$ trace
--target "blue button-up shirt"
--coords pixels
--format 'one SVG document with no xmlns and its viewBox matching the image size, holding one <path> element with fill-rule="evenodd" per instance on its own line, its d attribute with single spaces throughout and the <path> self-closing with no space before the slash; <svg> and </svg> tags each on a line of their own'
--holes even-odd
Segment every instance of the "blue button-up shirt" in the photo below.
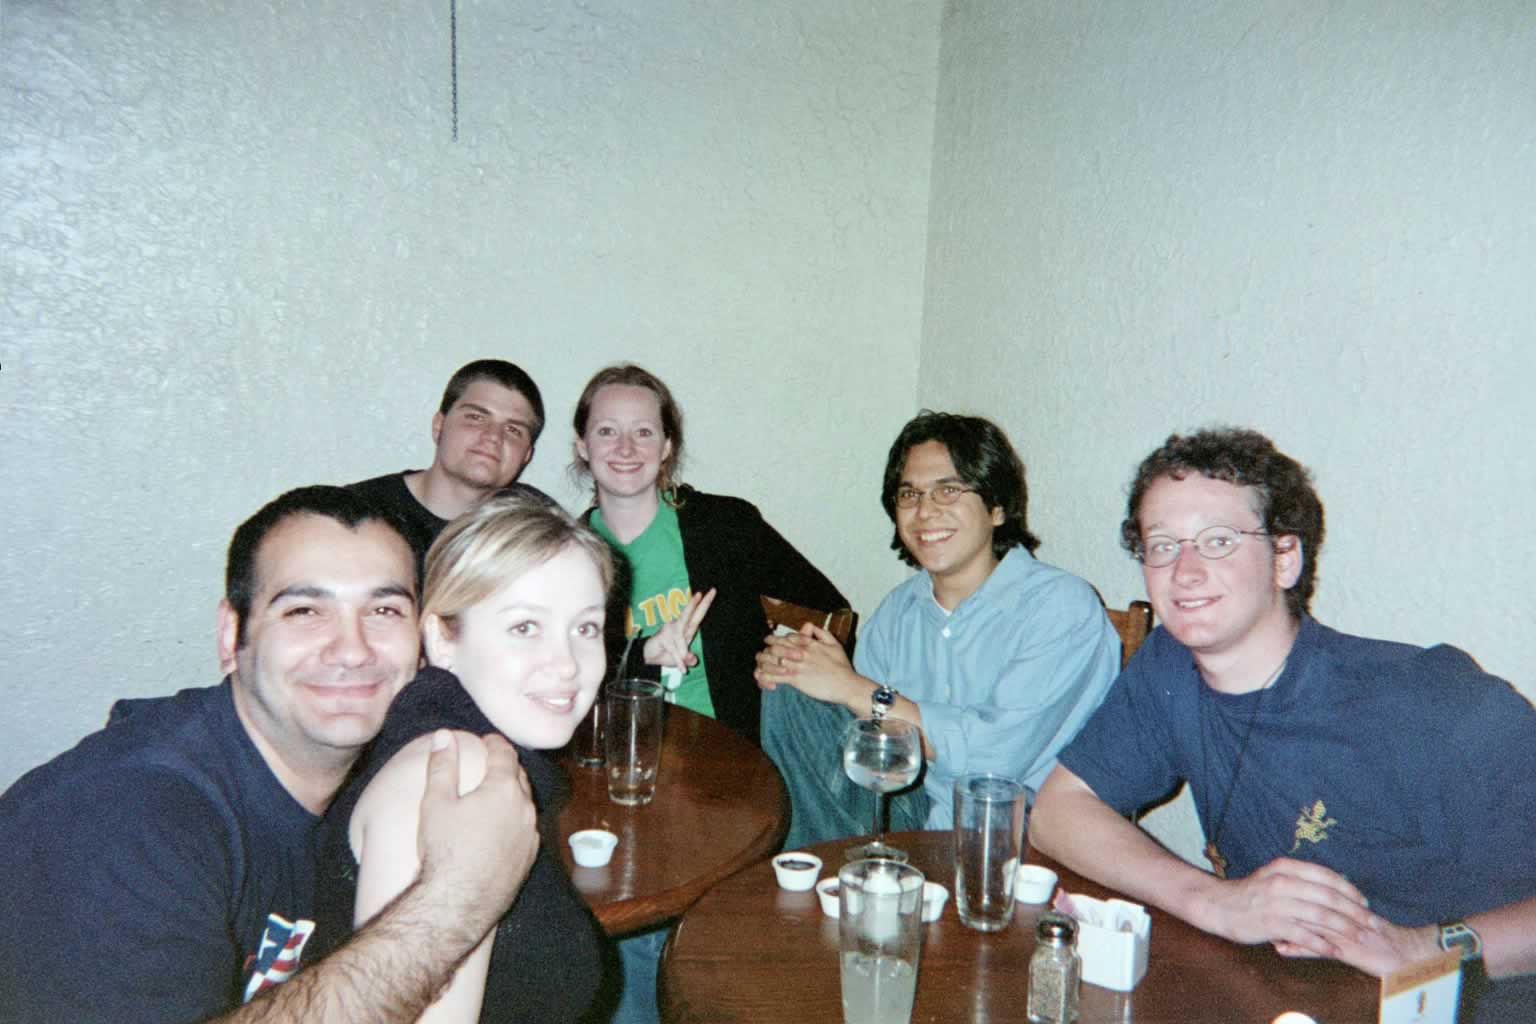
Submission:
<svg viewBox="0 0 1536 1024">
<path fill-rule="evenodd" d="M 1022 546 L 1010 550 L 983 584 L 950 613 L 936 602 L 929 573 L 922 571 L 890 593 L 859 632 L 855 670 L 894 689 L 918 705 L 926 737 L 937 757 L 927 765 L 924 784 L 930 802 L 927 829 L 952 828 L 953 783 L 963 774 L 988 771 L 1012 777 L 1037 790 L 1056 763 L 1056 756 L 1102 701 L 1119 669 L 1120 643 L 1093 588 L 1083 580 L 1033 558 Z"/>
</svg>

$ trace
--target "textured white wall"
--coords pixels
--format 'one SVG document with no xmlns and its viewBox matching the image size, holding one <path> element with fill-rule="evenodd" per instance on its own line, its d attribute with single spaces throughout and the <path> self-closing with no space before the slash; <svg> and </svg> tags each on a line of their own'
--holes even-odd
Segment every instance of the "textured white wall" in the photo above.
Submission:
<svg viewBox="0 0 1536 1024">
<path fill-rule="evenodd" d="M 1536 21 L 1526 0 L 1073 3 L 951 0 L 944 15 L 919 400 L 928 405 L 984 411 L 1003 422 L 1027 459 L 1042 556 L 1089 578 L 1117 605 L 1141 595 L 1140 575 L 1116 545 L 1126 486 L 1137 462 L 1169 433 L 1221 422 L 1255 426 L 1313 469 L 1329 515 L 1315 614 L 1344 631 L 1427 644 L 1452 641 L 1533 696 L 1530 525 L 1536 482 L 1528 452 L 1536 426 L 1529 390 L 1536 373 L 1536 145 Z"/>
<path fill-rule="evenodd" d="M 914 407 L 940 13 L 933 1 L 776 0 L 771 5 L 670 0 L 459 2 L 460 141 L 450 140 L 448 2 L 60 3 L 7 0 L 0 44 L 0 485 L 6 551 L 0 569 L 1 786 L 101 723 L 113 697 L 162 693 L 214 681 L 213 617 L 228 535 L 240 520 L 290 485 L 351 480 L 429 461 L 428 424 L 447 374 L 472 357 L 514 358 L 541 382 L 552 422 L 526 478 L 576 505 L 584 498 L 563 479 L 575 393 L 598 365 L 629 357 L 671 382 L 687 412 L 692 482 L 752 499 L 866 610 L 901 576 L 876 497 L 886 444 Z"/>
</svg>

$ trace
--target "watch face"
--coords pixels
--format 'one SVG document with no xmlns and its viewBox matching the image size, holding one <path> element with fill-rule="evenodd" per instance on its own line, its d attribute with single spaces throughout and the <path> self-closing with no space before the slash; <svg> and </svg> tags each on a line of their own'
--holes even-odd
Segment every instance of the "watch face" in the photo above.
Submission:
<svg viewBox="0 0 1536 1024">
<path fill-rule="evenodd" d="M 883 686 L 876 689 L 872 695 L 872 716 L 878 719 L 885 717 L 893 705 L 896 695 L 894 691 Z"/>
</svg>

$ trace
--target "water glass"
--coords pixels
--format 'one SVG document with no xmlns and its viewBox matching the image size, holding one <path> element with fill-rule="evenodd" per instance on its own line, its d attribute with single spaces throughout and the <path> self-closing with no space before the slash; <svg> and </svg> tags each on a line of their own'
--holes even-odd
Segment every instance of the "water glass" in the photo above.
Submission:
<svg viewBox="0 0 1536 1024">
<path fill-rule="evenodd" d="M 911 786 L 918 778 L 922 763 L 921 733 L 916 726 L 901 719 L 869 717 L 852 720 L 845 730 L 843 742 L 843 764 L 845 774 L 855 783 L 874 792 L 873 841 L 847 849 L 845 853 L 848 860 L 875 858 L 906 860 L 907 854 L 883 841 L 882 805 L 885 794 Z"/>
<path fill-rule="evenodd" d="M 614 803 L 631 806 L 647 804 L 654 798 L 662 744 L 664 707 L 663 688 L 660 683 L 641 679 L 624 679 L 610 685 L 605 704 L 604 740 L 609 796 Z"/>
<path fill-rule="evenodd" d="M 839 871 L 841 986 L 844 1024 L 908 1024 L 911 1017 L 921 951 L 923 874 L 907 863 L 886 859 L 868 859 L 849 862 Z"/>
<path fill-rule="evenodd" d="M 986 933 L 1006 929 L 1013 918 L 1015 869 L 1021 854 L 1028 789 L 1013 779 L 993 774 L 963 775 L 954 785 L 954 813 L 955 891 L 956 909 L 963 924 Z"/>
<path fill-rule="evenodd" d="M 598 768 L 604 764 L 605 758 L 602 721 L 605 704 L 604 695 L 600 693 L 591 708 L 574 730 L 569 746 L 572 755 L 577 764 L 583 767 Z"/>
</svg>

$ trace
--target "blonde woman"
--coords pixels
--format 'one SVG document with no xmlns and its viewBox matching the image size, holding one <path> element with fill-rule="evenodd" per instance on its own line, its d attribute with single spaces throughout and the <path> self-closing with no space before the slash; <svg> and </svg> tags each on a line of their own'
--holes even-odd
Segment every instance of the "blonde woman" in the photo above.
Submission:
<svg viewBox="0 0 1536 1024">
<path fill-rule="evenodd" d="M 483 733 L 498 731 L 515 744 L 533 790 L 543 841 L 524 887 L 504 920 L 461 966 L 453 982 L 421 1019 L 428 1022 L 519 1021 L 542 1024 L 579 1019 L 592 1007 L 601 974 L 601 931 L 561 866 L 552 802 L 561 788 L 559 770 L 540 751 L 564 746 L 595 698 L 605 667 L 603 628 L 612 567 L 607 547 L 593 532 L 542 497 L 521 494 L 493 497 L 448 525 L 427 554 L 421 618 L 428 666 L 400 692 L 360 773 L 331 809 L 325 871 L 334 872 L 322 912 L 361 926 L 410 884 L 417 872 L 417 817 L 434 730 L 460 729 L 462 791 L 474 787 L 484 763 Z"/>
</svg>

